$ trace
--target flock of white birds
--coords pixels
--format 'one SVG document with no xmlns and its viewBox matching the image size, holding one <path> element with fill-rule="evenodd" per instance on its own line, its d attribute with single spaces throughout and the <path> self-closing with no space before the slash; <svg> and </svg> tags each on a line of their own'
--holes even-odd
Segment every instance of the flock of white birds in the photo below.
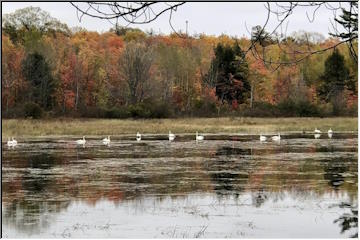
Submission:
<svg viewBox="0 0 360 240">
<path fill-rule="evenodd" d="M 82 145 L 86 144 L 86 140 L 84 135 L 83 138 L 78 140 L 76 140 L 76 144 L 81 145 Z M 110 136 L 109 136 L 106 138 L 102 139 L 102 143 L 105 145 L 109 145 L 111 142 Z M 171 131 L 170 130 L 168 135 L 169 141 L 174 141 L 175 137 L 175 134 L 171 133 Z M 198 132 L 196 132 L 196 141 L 204 140 L 204 136 L 202 136 L 198 135 Z M 137 131 L 136 137 L 136 141 L 141 141 L 141 134 L 138 132 Z"/>
<path fill-rule="evenodd" d="M 322 132 L 319 129 L 315 128 L 314 133 L 314 135 L 315 139 L 321 138 L 320 137 Z M 279 135 L 272 136 L 271 139 L 273 141 L 280 141 L 281 139 L 280 133 L 277 134 Z M 263 135 L 260 135 L 260 141 L 263 142 L 267 141 L 267 137 Z M 328 137 L 331 138 L 332 138 L 333 134 L 333 132 L 331 128 L 328 131 Z"/>
<path fill-rule="evenodd" d="M 12 146 L 16 146 L 17 144 L 17 139 L 16 141 L 13 137 L 11 141 L 10 138 L 8 138 L 7 145 L 11 147 Z"/>
<path fill-rule="evenodd" d="M 7 144 L 9 147 L 13 147 L 17 145 L 18 144 L 17 140 L 8 138 Z M 314 136 L 316 139 L 320 138 L 322 132 L 319 129 L 315 128 L 314 132 Z M 271 140 L 277 142 L 278 142 L 282 139 L 279 132 L 278 135 L 271 136 Z M 83 138 L 78 140 L 76 140 L 76 144 L 81 145 L 86 145 L 86 140 L 84 135 Z M 109 145 L 111 142 L 110 135 L 106 138 L 102 139 L 102 143 L 105 145 Z M 201 141 L 205 140 L 203 135 L 199 135 L 197 131 L 195 140 L 197 141 Z M 169 141 L 174 141 L 175 137 L 176 137 L 175 134 L 171 133 L 171 131 L 169 131 L 168 137 Z M 260 135 L 260 142 L 265 142 L 267 141 L 267 137 L 263 135 Z M 136 138 L 137 142 L 141 141 L 141 134 L 137 131 Z M 331 128 L 328 131 L 328 137 L 332 139 L 333 133 L 333 132 Z"/>
</svg>

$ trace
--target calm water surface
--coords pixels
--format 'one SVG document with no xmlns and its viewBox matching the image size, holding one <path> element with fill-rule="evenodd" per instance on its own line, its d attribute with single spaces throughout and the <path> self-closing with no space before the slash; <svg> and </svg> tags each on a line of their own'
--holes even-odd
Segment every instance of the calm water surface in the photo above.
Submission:
<svg viewBox="0 0 360 240">
<path fill-rule="evenodd" d="M 346 134 L 332 139 L 295 136 L 288 135 L 279 143 L 260 143 L 256 137 L 216 137 L 211 140 L 198 143 L 185 137 L 171 143 L 156 137 L 149 137 L 147 141 L 137 142 L 128 138 L 112 139 L 111 147 L 103 146 L 99 140 L 89 139 L 85 148 L 76 146 L 72 139 L 22 140 L 14 150 L 3 145 L 2 174 L 2 230 L 3 237 L 14 238 L 36 237 L 59 238 L 115 237 L 120 238 L 217 238 L 306 237 L 346 238 L 357 235 L 358 228 L 357 195 L 358 169 L 357 136 Z"/>
</svg>

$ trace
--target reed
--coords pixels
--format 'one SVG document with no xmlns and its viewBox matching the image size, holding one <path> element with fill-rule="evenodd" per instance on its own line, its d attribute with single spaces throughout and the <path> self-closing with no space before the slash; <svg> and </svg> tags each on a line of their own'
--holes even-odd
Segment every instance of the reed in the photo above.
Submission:
<svg viewBox="0 0 360 240">
<path fill-rule="evenodd" d="M 87 135 L 107 135 L 136 134 L 138 131 L 142 133 L 152 134 L 166 133 L 170 130 L 175 133 L 193 133 L 197 131 L 200 133 L 239 133 L 250 134 L 303 131 L 313 131 L 316 127 L 324 132 L 331 128 L 335 131 L 358 131 L 358 119 L 349 117 L 329 118 L 229 118 L 190 118 L 168 119 L 148 119 L 136 120 L 128 119 L 124 120 L 116 119 L 73 119 L 69 118 L 59 119 L 35 120 L 29 119 L 6 119 L 2 121 L 2 136 L 3 140 L 9 137 L 26 137 L 70 135 L 76 135 L 80 136 Z"/>
</svg>

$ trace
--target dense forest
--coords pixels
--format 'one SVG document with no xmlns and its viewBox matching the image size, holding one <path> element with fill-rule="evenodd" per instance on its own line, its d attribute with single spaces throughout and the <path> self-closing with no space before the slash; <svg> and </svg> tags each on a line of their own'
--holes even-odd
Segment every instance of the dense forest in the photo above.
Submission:
<svg viewBox="0 0 360 240">
<path fill-rule="evenodd" d="M 204 34 L 192 35 L 174 33 L 169 35 L 157 34 L 151 31 L 144 32 L 135 28 L 128 28 L 117 25 L 103 33 L 92 32 L 79 28 L 70 28 L 39 8 L 29 7 L 3 16 L 2 31 L 2 116 L 8 118 L 39 117 L 53 117 L 142 118 L 153 118 L 195 116 L 205 117 L 228 116 L 257 116 L 261 117 L 284 116 L 324 116 L 357 115 L 357 63 L 351 57 L 346 44 L 341 44 L 333 49 L 312 55 L 299 62 L 280 65 L 275 70 L 247 50 L 251 43 L 251 38 L 240 38 L 223 35 L 217 37 Z M 285 52 L 303 51 L 321 49 L 335 45 L 340 40 L 335 37 L 326 38 L 319 33 L 299 31 L 276 39 L 269 39 L 256 44 L 266 44 L 268 57 L 286 62 L 293 57 Z"/>
</svg>

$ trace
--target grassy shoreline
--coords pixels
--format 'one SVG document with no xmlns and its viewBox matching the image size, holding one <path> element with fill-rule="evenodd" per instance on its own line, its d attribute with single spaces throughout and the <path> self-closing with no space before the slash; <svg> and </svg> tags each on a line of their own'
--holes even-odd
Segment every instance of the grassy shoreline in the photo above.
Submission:
<svg viewBox="0 0 360 240">
<path fill-rule="evenodd" d="M 330 127 L 335 131 L 358 131 L 358 119 L 349 117 L 329 118 L 236 118 L 226 118 L 190 118 L 168 119 L 150 119 L 134 120 L 128 119 L 124 120 L 118 119 L 53 119 L 41 120 L 19 119 L 3 119 L 2 124 L 2 139 L 9 137 L 29 137 L 67 135 L 111 135 L 132 134 L 138 131 L 143 133 L 152 134 L 165 134 L 170 130 L 176 133 L 193 133 L 197 131 L 204 133 L 237 133 L 252 134 L 278 132 L 309 131 L 313 131 L 315 127 L 323 131 L 327 131 Z"/>
</svg>

